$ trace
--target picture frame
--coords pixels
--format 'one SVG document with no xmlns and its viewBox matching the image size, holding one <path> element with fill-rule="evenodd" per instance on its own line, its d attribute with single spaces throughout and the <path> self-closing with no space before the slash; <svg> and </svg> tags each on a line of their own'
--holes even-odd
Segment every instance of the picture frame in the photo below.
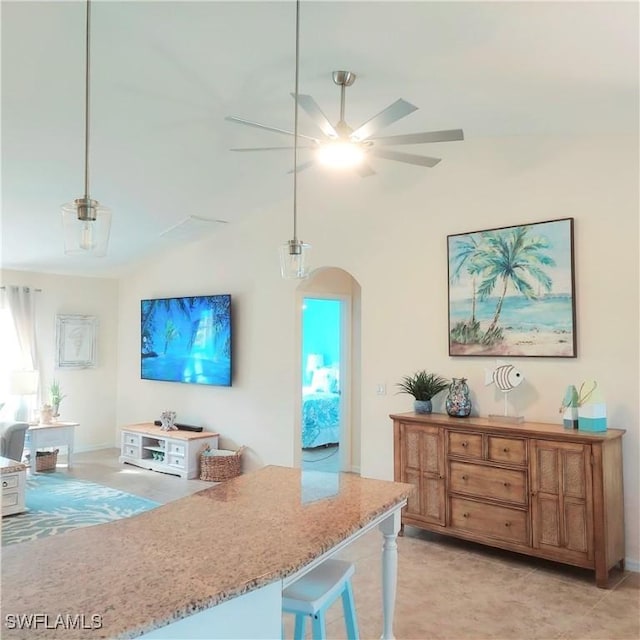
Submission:
<svg viewBox="0 0 640 640">
<path fill-rule="evenodd" d="M 574 218 L 563 218 L 450 235 L 447 236 L 448 278 L 448 328 L 450 356 L 534 357 L 553 357 L 576 358 L 577 350 L 574 250 Z"/>
<path fill-rule="evenodd" d="M 98 322 L 96 316 L 84 315 L 56 315 L 56 368 L 75 368 L 79 369 L 90 368 L 95 368 L 97 364 L 97 332 Z"/>
</svg>

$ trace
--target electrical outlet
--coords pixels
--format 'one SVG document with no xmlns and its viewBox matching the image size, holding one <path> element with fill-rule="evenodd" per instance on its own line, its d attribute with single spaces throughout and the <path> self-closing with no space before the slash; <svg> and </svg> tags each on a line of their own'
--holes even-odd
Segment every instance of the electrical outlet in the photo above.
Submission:
<svg viewBox="0 0 640 640">
<path fill-rule="evenodd" d="M 376 391 L 377 395 L 386 395 L 386 384 L 384 383 L 378 383 L 376 387 Z"/>
</svg>

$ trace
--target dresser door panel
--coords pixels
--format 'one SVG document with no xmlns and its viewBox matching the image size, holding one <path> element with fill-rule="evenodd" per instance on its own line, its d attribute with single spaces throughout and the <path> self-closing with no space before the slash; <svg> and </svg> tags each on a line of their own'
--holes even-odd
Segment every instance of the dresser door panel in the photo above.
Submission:
<svg viewBox="0 0 640 640">
<path fill-rule="evenodd" d="M 593 559 L 592 493 L 590 461 L 590 446 L 573 443 L 563 443 L 537 440 L 532 442 L 532 512 L 533 546 L 568 561 L 581 564 Z"/>
</svg>

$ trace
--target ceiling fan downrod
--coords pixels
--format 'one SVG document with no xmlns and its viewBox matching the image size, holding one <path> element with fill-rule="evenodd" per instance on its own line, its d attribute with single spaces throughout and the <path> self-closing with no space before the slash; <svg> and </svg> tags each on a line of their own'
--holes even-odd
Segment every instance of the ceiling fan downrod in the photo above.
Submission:
<svg viewBox="0 0 640 640">
<path fill-rule="evenodd" d="M 352 72 L 343 70 L 337 70 L 339 71 L 334 71 L 332 75 L 334 83 L 341 87 L 340 114 L 339 122 L 337 127 L 344 128 L 346 125 L 344 117 L 345 105 L 345 88 L 352 85 L 356 79 L 356 74 Z M 352 132 L 350 127 L 349 127 L 348 133 Z M 343 133 L 341 130 L 339 133 Z"/>
</svg>

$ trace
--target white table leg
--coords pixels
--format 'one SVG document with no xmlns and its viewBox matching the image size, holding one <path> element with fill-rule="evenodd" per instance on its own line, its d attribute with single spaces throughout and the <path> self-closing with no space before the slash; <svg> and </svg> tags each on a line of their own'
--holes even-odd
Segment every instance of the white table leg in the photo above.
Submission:
<svg viewBox="0 0 640 640">
<path fill-rule="evenodd" d="M 72 465 L 73 445 L 73 431 L 67 435 L 67 469 L 71 469 Z"/>
<path fill-rule="evenodd" d="M 393 623 L 397 584 L 397 572 L 398 560 L 397 537 L 400 526 L 401 518 L 400 509 L 379 524 L 379 528 L 384 537 L 382 553 L 382 585 L 383 607 L 383 629 L 381 640 L 394 640 Z"/>
<path fill-rule="evenodd" d="M 37 442 L 37 438 L 33 432 L 30 432 L 30 468 L 31 474 L 36 474 L 36 460 Z"/>
</svg>

